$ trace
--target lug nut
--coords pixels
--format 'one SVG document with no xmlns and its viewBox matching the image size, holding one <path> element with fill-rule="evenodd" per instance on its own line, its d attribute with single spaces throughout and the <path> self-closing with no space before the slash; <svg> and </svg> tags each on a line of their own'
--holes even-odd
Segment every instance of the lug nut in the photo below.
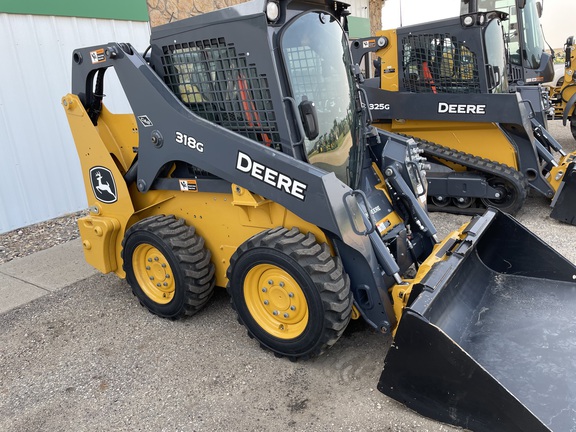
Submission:
<svg viewBox="0 0 576 432">
<path fill-rule="evenodd" d="M 280 282 L 279 285 L 280 287 L 284 287 L 285 286 L 284 282 Z"/>
<path fill-rule="evenodd" d="M 154 261 L 159 261 L 159 258 L 158 257 L 154 257 Z"/>
<path fill-rule="evenodd" d="M 165 268 L 166 266 L 165 262 L 164 264 L 163 262 L 161 265 L 162 268 Z"/>
<path fill-rule="evenodd" d="M 268 280 L 268 284 L 271 285 L 273 285 L 273 281 L 272 280 Z"/>
<path fill-rule="evenodd" d="M 157 283 L 157 287 L 161 287 L 161 283 Z"/>
<path fill-rule="evenodd" d="M 152 262 L 152 259 L 150 258 L 149 257 L 147 261 L 149 262 Z"/>
<path fill-rule="evenodd" d="M 273 313 L 273 315 L 277 316 L 279 313 L 277 310 L 274 310 Z"/>
<path fill-rule="evenodd" d="M 264 305 L 268 305 L 269 303 L 269 301 L 268 300 L 264 300 L 263 304 L 264 302 Z"/>
<path fill-rule="evenodd" d="M 150 280 L 154 280 L 154 277 L 152 276 L 150 276 Z"/>
<path fill-rule="evenodd" d="M 146 266 L 146 270 L 150 270 L 152 268 L 150 266 Z"/>
<path fill-rule="evenodd" d="M 291 292 L 287 294 L 289 295 L 288 296 L 291 298 L 295 297 L 293 296 L 295 295 Z"/>
<path fill-rule="evenodd" d="M 284 318 L 289 318 L 289 314 L 288 313 L 284 313 Z"/>
<path fill-rule="evenodd" d="M 267 288 L 265 287 L 263 287 L 262 290 L 262 292 L 266 293 L 267 292 Z"/>
<path fill-rule="evenodd" d="M 169 283 L 165 282 L 163 284 L 165 287 L 169 285 L 167 284 Z"/>
<path fill-rule="evenodd" d="M 297 310 L 296 309 L 296 307 L 294 306 L 290 306 L 290 309 L 293 311 Z"/>
</svg>

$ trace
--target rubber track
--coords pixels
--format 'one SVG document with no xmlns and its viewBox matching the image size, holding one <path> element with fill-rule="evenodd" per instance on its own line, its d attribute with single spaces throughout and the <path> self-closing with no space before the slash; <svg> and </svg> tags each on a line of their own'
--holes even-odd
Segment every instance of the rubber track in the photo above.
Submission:
<svg viewBox="0 0 576 432">
<path fill-rule="evenodd" d="M 318 355 L 331 346 L 340 338 L 351 318 L 352 295 L 348 276 L 344 271 L 341 260 L 337 257 L 332 257 L 328 247 L 325 243 L 319 244 L 312 233 L 303 234 L 296 228 L 289 229 L 278 227 L 258 234 L 248 240 L 240 246 L 231 258 L 227 274 L 229 281 L 236 261 L 247 250 L 259 247 L 275 249 L 283 252 L 294 259 L 312 278 L 321 296 L 325 313 L 324 330 L 320 341 L 316 346 L 315 350 L 299 356 L 286 356 L 292 361 L 309 359 Z M 237 311 L 231 292 L 230 281 L 227 286 L 232 308 Z M 254 335 L 238 314 L 238 321 L 247 328 L 247 334 L 254 339 Z M 271 349 L 261 343 L 261 349 Z M 281 353 L 273 352 L 278 357 L 283 357 Z"/>
<path fill-rule="evenodd" d="M 518 198 L 512 207 L 505 212 L 514 214 L 522 207 L 527 197 L 529 185 L 524 175 L 518 171 L 504 164 L 456 150 L 425 140 L 412 136 L 400 134 L 405 137 L 414 139 L 417 143 L 419 148 L 423 149 L 426 156 L 444 160 L 463 166 L 469 169 L 483 173 L 487 178 L 498 177 L 513 185 L 518 192 Z M 486 210 L 486 206 L 481 199 L 476 199 L 475 203 L 480 206 L 467 208 L 461 208 L 454 206 L 439 207 L 428 201 L 428 211 L 436 211 L 470 215 L 481 214 Z"/>
</svg>

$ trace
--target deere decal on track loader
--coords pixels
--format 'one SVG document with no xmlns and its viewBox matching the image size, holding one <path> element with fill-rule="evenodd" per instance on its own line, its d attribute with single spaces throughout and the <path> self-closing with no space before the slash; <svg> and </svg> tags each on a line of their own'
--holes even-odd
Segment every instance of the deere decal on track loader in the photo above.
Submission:
<svg viewBox="0 0 576 432">
<path fill-rule="evenodd" d="M 513 93 L 509 87 L 502 23 L 508 16 L 500 11 L 468 13 L 459 17 L 379 32 L 376 37 L 354 41 L 352 49 L 356 64 L 369 52 L 377 52 L 379 76 L 364 83 L 374 124 L 380 128 L 410 136 L 416 139 L 432 166 L 428 174 L 430 210 L 477 215 L 491 205 L 513 215 L 521 208 L 530 188 L 551 199 L 554 209 L 551 217 L 576 225 L 576 210 L 570 203 L 576 199 L 576 189 L 572 184 L 575 154 L 566 154 L 560 145 L 546 130 L 546 115 L 542 106 L 542 91 L 539 87 L 515 85 Z"/>
<path fill-rule="evenodd" d="M 378 389 L 431 417 L 480 431 L 570 430 L 576 419 L 576 397 L 569 384 L 573 382 L 575 341 L 571 316 L 576 297 L 576 268 L 507 215 L 493 209 L 439 241 L 425 210 L 426 180 L 415 141 L 370 127 L 364 94 L 359 89 L 346 35 L 346 5 L 340 2 L 259 0 L 152 29 L 150 57 L 143 57 L 128 44 L 110 43 L 74 50 L 72 92 L 61 99 L 80 157 L 91 214 L 78 220 L 86 260 L 101 271 L 126 278 L 139 302 L 157 316 L 173 319 L 194 314 L 206 305 L 215 287 L 226 287 L 239 320 L 262 347 L 292 360 L 314 357 L 338 341 L 350 319 L 362 318 L 376 330 L 395 335 L 394 346 L 387 355 Z M 104 73 L 114 67 L 134 114 L 113 114 L 103 105 Z M 502 349 L 505 331 L 515 343 Z"/>
</svg>

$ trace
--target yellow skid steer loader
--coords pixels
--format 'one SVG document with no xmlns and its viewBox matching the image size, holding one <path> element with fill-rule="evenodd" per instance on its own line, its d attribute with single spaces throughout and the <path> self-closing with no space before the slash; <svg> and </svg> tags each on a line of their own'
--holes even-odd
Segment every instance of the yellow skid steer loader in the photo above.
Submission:
<svg viewBox="0 0 576 432">
<path fill-rule="evenodd" d="M 91 214 L 78 220 L 86 260 L 104 273 L 113 272 L 128 281 L 136 297 L 152 314 L 171 319 L 194 314 L 206 305 L 216 286 L 226 287 L 239 320 L 262 347 L 294 361 L 318 355 L 338 341 L 350 319 L 362 318 L 376 330 L 395 335 L 394 345 L 387 355 L 378 389 L 431 417 L 475 430 L 537 431 L 568 430 L 576 421 L 576 396 L 569 385 L 576 379 L 573 311 L 576 304 L 576 268 L 510 217 L 493 209 L 439 241 L 425 208 L 426 182 L 418 147 L 413 140 L 372 128 L 346 36 L 346 4 L 330 1 L 256 1 L 153 28 L 149 55 L 141 55 L 128 44 L 112 42 L 73 51 L 72 92 L 61 99 L 78 150 Z M 134 114 L 112 114 L 103 103 L 105 72 L 114 68 Z"/>
</svg>

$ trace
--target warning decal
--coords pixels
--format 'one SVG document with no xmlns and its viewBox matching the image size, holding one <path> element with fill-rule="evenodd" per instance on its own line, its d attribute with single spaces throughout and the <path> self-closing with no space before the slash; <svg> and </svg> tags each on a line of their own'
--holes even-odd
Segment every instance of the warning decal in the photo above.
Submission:
<svg viewBox="0 0 576 432">
<path fill-rule="evenodd" d="M 90 51 L 90 56 L 92 64 L 100 63 L 106 61 L 106 58 L 105 53 L 103 48 L 102 48 L 95 51 Z"/>
<path fill-rule="evenodd" d="M 197 181 L 195 180 L 180 179 L 179 182 L 181 191 L 192 192 L 196 192 L 198 191 L 197 186 Z"/>
<path fill-rule="evenodd" d="M 366 40 L 362 42 L 363 46 L 364 49 L 373 48 L 376 46 L 376 42 L 375 39 L 369 39 L 371 40 Z"/>
</svg>

